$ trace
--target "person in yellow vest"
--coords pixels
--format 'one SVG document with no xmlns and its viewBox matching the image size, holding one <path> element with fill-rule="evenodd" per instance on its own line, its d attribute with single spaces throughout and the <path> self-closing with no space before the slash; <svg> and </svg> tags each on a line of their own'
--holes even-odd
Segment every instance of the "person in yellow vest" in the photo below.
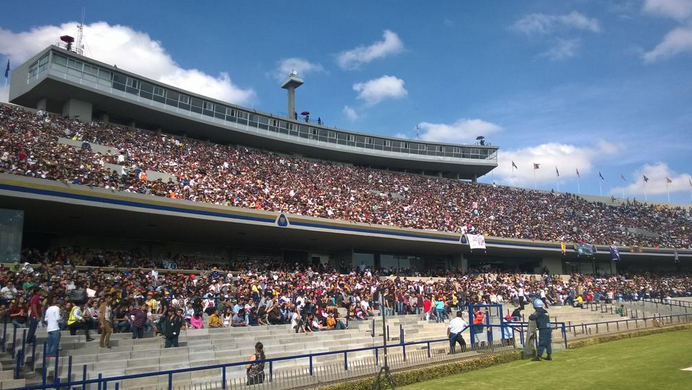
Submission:
<svg viewBox="0 0 692 390">
<path fill-rule="evenodd" d="M 71 335 L 76 335 L 78 329 L 84 329 L 87 342 L 95 340 L 90 337 L 89 327 L 87 321 L 85 313 L 85 309 L 76 304 L 72 304 L 70 309 L 67 324 L 69 330 Z"/>
<path fill-rule="evenodd" d="M 223 327 L 223 324 L 221 320 L 218 315 L 218 312 L 216 308 L 212 309 L 214 310 L 210 317 L 209 318 L 209 325 L 208 323 L 209 328 L 218 328 Z"/>
</svg>

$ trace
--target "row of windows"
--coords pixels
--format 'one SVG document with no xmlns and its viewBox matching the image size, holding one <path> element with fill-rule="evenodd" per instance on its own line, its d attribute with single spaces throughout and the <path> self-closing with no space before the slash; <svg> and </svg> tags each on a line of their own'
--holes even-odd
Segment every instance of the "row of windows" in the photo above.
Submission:
<svg viewBox="0 0 692 390">
<path fill-rule="evenodd" d="M 456 147 L 415 143 L 349 134 L 311 127 L 244 111 L 207 101 L 145 82 L 119 73 L 107 70 L 67 57 L 53 53 L 53 66 L 56 70 L 131 94 L 184 110 L 227 121 L 292 135 L 304 136 L 308 138 L 355 145 L 370 148 L 385 148 L 389 150 L 407 150 L 413 152 L 435 155 L 449 153 L 460 155 L 464 158 L 487 158 L 490 152 L 484 149 Z M 48 60 L 47 54 L 37 62 L 37 69 L 40 63 L 47 64 Z"/>
</svg>

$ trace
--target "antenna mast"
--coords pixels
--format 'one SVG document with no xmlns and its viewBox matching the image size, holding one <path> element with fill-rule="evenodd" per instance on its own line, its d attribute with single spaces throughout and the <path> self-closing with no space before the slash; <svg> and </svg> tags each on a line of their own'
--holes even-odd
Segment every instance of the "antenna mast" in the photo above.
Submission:
<svg viewBox="0 0 692 390">
<path fill-rule="evenodd" d="M 75 49 L 75 52 L 80 55 L 83 55 L 83 47 L 84 47 L 82 42 L 83 40 L 83 27 L 85 16 L 85 9 L 83 6 L 82 11 L 81 21 L 78 26 L 78 34 L 77 41 Z"/>
</svg>

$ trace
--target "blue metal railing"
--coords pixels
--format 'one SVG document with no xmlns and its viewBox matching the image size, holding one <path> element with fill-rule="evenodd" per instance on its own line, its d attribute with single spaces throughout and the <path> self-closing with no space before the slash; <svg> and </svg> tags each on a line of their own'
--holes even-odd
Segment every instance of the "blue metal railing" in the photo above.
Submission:
<svg viewBox="0 0 692 390">
<path fill-rule="evenodd" d="M 161 376 L 168 376 L 168 388 L 172 388 L 173 375 L 183 373 L 216 369 L 221 370 L 222 388 L 226 388 L 227 369 L 253 363 L 266 363 L 269 367 L 269 382 L 273 381 L 274 367 L 275 362 L 299 359 L 308 359 L 309 365 L 309 375 L 314 375 L 314 361 L 317 357 L 333 355 L 343 355 L 345 372 L 349 370 L 348 356 L 353 353 L 369 351 L 374 351 L 375 363 L 379 364 L 380 352 L 385 346 L 376 346 L 314 353 L 259 360 L 252 362 L 248 361 L 178 369 L 148 373 L 117 376 L 104 378 L 101 373 L 95 379 L 87 379 L 87 364 L 82 365 L 82 380 L 72 380 L 73 369 L 72 356 L 68 357 L 66 382 L 62 382 L 59 373 L 59 355 L 54 359 L 54 383 L 47 383 L 47 363 L 46 352 L 47 344 L 44 343 L 43 349 L 42 382 L 43 383 L 9 390 L 39 390 L 56 389 L 60 387 L 84 387 L 90 384 L 96 384 L 102 389 L 107 388 L 108 383 L 114 383 L 117 389 L 120 381 L 125 380 Z M 667 320 L 672 323 L 676 317 L 680 323 L 683 317 L 686 321 L 692 321 L 692 314 L 656 316 L 632 319 L 595 322 L 576 325 L 568 325 L 563 322 L 550 322 L 551 326 L 561 332 L 565 348 L 569 347 L 567 329 L 572 329 L 576 336 L 576 330 L 580 327 L 586 328 L 596 326 L 605 326 L 608 332 L 613 324 L 635 323 L 651 321 L 655 319 L 661 321 Z M 388 348 L 402 348 L 403 361 L 406 361 L 406 347 L 424 345 L 428 358 L 432 357 L 431 345 L 438 343 L 450 344 L 447 338 L 409 342 L 405 342 L 404 326 L 400 325 L 400 339 L 398 344 L 388 345 Z M 511 322 L 500 324 L 483 324 L 487 327 L 489 350 L 493 350 L 492 328 L 500 328 L 509 327 L 519 332 L 521 345 L 524 344 L 525 337 L 524 332 L 528 326 L 528 322 Z M 16 375 L 18 377 L 23 350 L 19 350 L 16 355 L 17 368 Z M 477 343 L 471 343 L 469 351 L 486 349 L 476 347 Z M 373 321 L 372 337 L 375 337 L 375 322 Z M 470 324 L 464 330 L 474 326 Z"/>
<path fill-rule="evenodd" d="M 39 390 L 80 387 L 84 387 L 90 384 L 97 384 L 100 389 L 106 389 L 109 383 L 114 383 L 117 389 L 121 381 L 134 379 L 164 376 L 168 376 L 168 388 L 171 389 L 173 384 L 173 375 L 178 374 L 206 370 L 220 369 L 221 373 L 222 389 L 226 389 L 226 369 L 254 363 L 266 363 L 269 367 L 269 382 L 273 381 L 273 366 L 275 362 L 299 359 L 308 359 L 310 376 L 314 375 L 314 359 L 321 356 L 338 355 L 343 355 L 345 372 L 349 370 L 348 356 L 353 353 L 370 351 L 374 351 L 375 357 L 375 364 L 379 364 L 380 350 L 384 349 L 384 346 L 376 346 L 314 353 L 259 360 L 194 367 L 147 373 L 116 376 L 104 378 L 101 373 L 95 379 L 87 379 L 87 364 L 82 365 L 82 380 L 72 380 L 73 369 L 72 356 L 68 357 L 66 381 L 62 381 L 59 375 L 59 356 L 55 357 L 54 376 L 53 383 L 48 383 L 47 361 L 46 356 L 47 343 L 44 343 L 44 347 L 42 375 L 42 383 L 9 390 Z M 406 347 L 425 345 L 428 357 L 431 357 L 431 345 L 437 343 L 449 344 L 449 338 L 409 342 L 405 342 L 403 327 L 400 327 L 400 335 L 401 339 L 399 343 L 387 346 L 387 349 L 402 348 L 403 361 L 406 361 Z M 468 350 L 472 351 L 485 348 L 476 348 L 472 345 Z M 19 361 L 22 351 L 19 351 L 17 361 Z"/>
</svg>

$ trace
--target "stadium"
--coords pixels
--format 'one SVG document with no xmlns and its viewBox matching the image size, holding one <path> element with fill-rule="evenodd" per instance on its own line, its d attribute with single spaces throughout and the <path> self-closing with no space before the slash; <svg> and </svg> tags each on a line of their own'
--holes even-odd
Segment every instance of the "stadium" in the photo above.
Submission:
<svg viewBox="0 0 692 390">
<path fill-rule="evenodd" d="M 590 356 L 638 360 L 657 339 L 650 365 L 671 378 L 666 388 L 680 388 L 692 378 L 680 369 L 692 366 L 689 346 L 692 312 L 692 221 L 689 205 L 638 201 L 610 196 L 579 195 L 478 182 L 498 167 L 503 148 L 485 143 L 465 144 L 410 139 L 328 126 L 296 110 L 297 88 L 305 83 L 297 72 L 288 73 L 280 86 L 288 91 L 288 115 L 274 114 L 210 97 L 84 55 L 67 35 L 11 69 L 8 103 L 0 105 L 0 295 L 2 318 L 0 389 L 114 388 L 118 389 L 369 388 L 377 385 L 406 388 L 457 388 L 472 380 L 504 389 L 490 378 L 525 377 L 539 359 L 548 333 L 557 357 L 539 368 L 554 388 L 598 388 L 582 375 L 562 379 L 560 372 Z M 623 369 L 624 375 L 613 378 L 624 388 L 637 388 L 648 380 Z M 549 311 L 536 334 L 534 312 Z"/>
</svg>

